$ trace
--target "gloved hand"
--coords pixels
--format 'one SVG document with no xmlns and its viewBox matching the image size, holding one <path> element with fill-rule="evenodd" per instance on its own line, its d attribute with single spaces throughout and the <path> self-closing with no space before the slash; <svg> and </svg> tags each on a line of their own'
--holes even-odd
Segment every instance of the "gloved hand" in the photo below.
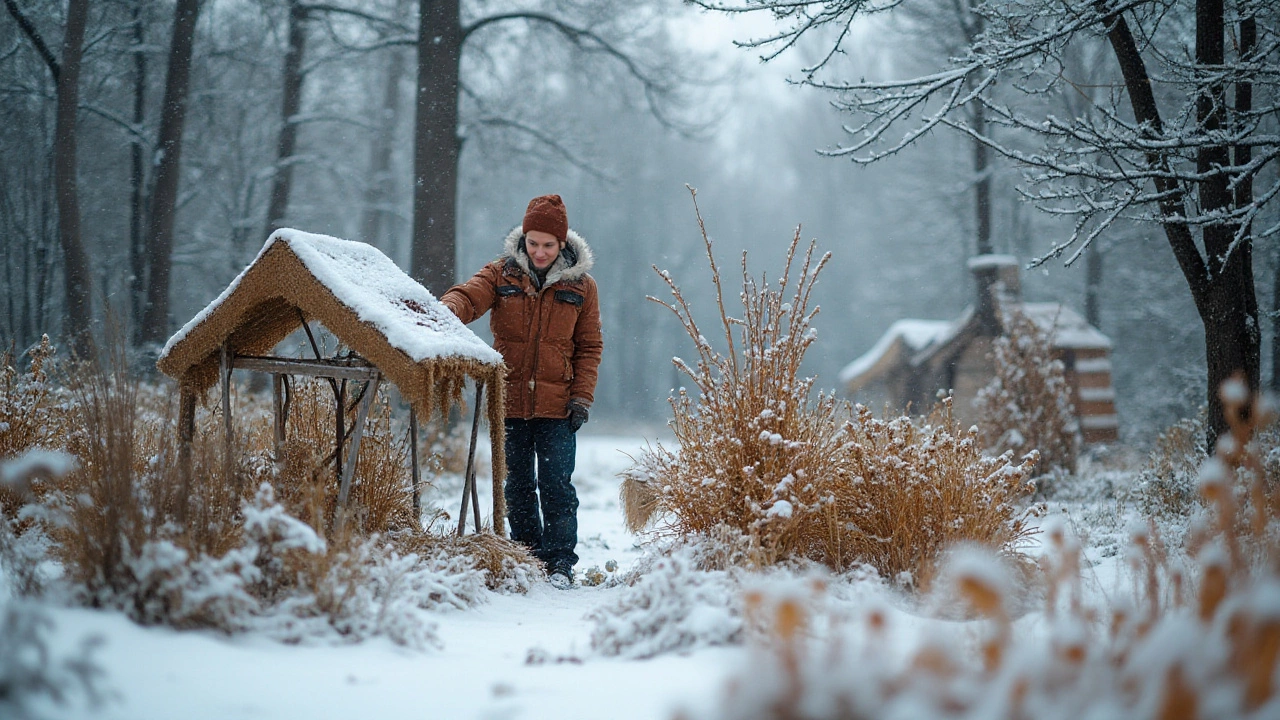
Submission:
<svg viewBox="0 0 1280 720">
<path fill-rule="evenodd" d="M 569 418 L 571 431 L 576 433 L 582 425 L 588 421 L 589 415 L 589 411 L 588 407 L 583 401 L 576 399 L 571 399 L 568 404 Z"/>
</svg>

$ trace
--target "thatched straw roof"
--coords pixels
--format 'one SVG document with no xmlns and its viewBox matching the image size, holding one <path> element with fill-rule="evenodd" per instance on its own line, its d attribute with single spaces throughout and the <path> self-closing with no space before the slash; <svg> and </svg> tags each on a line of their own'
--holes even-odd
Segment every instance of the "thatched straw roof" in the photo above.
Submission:
<svg viewBox="0 0 1280 720">
<path fill-rule="evenodd" d="M 322 322 L 342 343 L 372 363 L 423 416 L 461 402 L 462 385 L 467 377 L 486 383 L 491 437 L 497 436 L 496 450 L 501 447 L 505 369 L 501 356 L 467 328 L 426 289 L 399 269 L 391 260 L 371 245 L 283 228 L 271 235 L 257 256 L 224 291 L 168 341 L 156 365 L 189 392 L 203 393 L 217 381 L 221 345 L 237 355 L 265 355 L 306 320 Z"/>
</svg>

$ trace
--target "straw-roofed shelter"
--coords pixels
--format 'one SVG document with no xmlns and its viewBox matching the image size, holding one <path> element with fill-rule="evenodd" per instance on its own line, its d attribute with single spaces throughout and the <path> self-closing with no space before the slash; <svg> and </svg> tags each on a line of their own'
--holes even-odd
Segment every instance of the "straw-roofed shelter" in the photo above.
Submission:
<svg viewBox="0 0 1280 720">
<path fill-rule="evenodd" d="M 221 380 L 224 387 L 224 409 L 229 412 L 226 389 L 231 369 L 271 371 L 279 386 L 279 376 L 295 374 L 360 379 L 376 384 L 383 377 L 393 383 L 417 415 L 442 414 L 463 403 L 462 392 L 467 379 L 489 389 L 485 410 L 489 423 L 494 489 L 493 529 L 502 535 L 505 516 L 502 487 L 506 472 L 503 449 L 504 391 L 506 369 L 502 357 L 379 250 L 367 244 L 289 229 L 274 231 L 256 257 L 222 293 L 167 341 L 156 366 L 179 383 L 183 398 L 184 426 L 194 414 L 194 400 Z M 319 322 L 356 355 L 355 359 L 323 359 L 307 360 L 267 357 L 283 339 L 314 320 Z M 366 408 L 362 406 L 350 455 L 358 453 L 358 434 Z M 283 434 L 283 419 L 277 419 L 277 439 Z M 181 431 L 189 440 L 190 426 Z"/>
</svg>

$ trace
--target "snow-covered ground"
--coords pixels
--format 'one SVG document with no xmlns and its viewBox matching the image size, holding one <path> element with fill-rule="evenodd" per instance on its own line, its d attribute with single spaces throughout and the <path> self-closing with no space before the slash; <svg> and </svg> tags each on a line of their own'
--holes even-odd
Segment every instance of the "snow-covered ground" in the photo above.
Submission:
<svg viewBox="0 0 1280 720">
<path fill-rule="evenodd" d="M 526 595 L 489 594 L 488 602 L 466 611 L 453 610 L 435 615 L 442 648 L 412 651 L 381 638 L 360 643 L 287 645 L 255 635 L 226 636 L 214 633 L 138 627 L 119 613 L 76 609 L 51 609 L 55 650 L 69 654 L 89 635 L 103 640 L 95 656 L 107 673 L 102 682 L 112 697 L 95 711 L 80 703 L 48 709 L 50 717 L 96 717 L 141 720 L 256 718 L 557 718 L 666 719 L 685 708 L 697 716 L 720 697 L 727 677 L 748 658 L 744 647 L 703 647 L 639 661 L 605 656 L 592 650 L 590 611 L 617 601 L 630 589 L 619 585 L 557 590 L 543 582 Z M 580 499 L 580 573 L 614 559 L 622 572 L 635 564 L 644 551 L 622 526 L 617 474 L 644 445 L 642 437 L 581 436 L 576 481 Z M 930 619 L 910 610 L 879 583 L 865 582 L 865 588 L 838 588 L 831 599 L 853 605 L 870 602 L 889 608 L 894 631 L 909 636 L 946 634 L 964 640 L 969 624 Z M 1086 573 L 1093 592 L 1106 596 L 1119 581 L 1118 558 L 1092 557 L 1096 565 Z M 441 487 L 430 499 L 456 512 L 457 488 Z M 1042 624 L 1035 613 L 1017 621 L 1030 632 Z"/>
</svg>

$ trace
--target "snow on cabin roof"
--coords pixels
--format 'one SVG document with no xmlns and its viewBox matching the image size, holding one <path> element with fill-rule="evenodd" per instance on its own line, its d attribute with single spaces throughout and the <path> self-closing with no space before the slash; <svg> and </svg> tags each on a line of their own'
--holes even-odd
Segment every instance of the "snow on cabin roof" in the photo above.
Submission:
<svg viewBox="0 0 1280 720">
<path fill-rule="evenodd" d="M 1021 303 L 1018 308 L 1049 335 L 1052 343 L 1055 347 L 1071 349 L 1109 349 L 1113 345 L 1109 338 L 1087 322 L 1079 313 L 1060 303 L 1044 302 L 1042 303 Z"/>
<path fill-rule="evenodd" d="M 905 343 L 907 351 L 913 353 L 919 351 L 947 333 L 954 321 L 903 319 L 894 322 L 872 348 L 847 365 L 839 372 L 838 379 L 843 384 L 848 384 L 865 374 L 877 365 L 897 347 Z"/>
<path fill-rule="evenodd" d="M 285 228 L 273 233 L 255 258 L 228 286 L 224 291 L 169 339 L 160 355 L 164 357 L 230 297 L 257 262 L 277 243 L 285 243 L 313 276 L 362 321 L 378 330 L 392 346 L 402 351 L 415 362 L 450 357 L 472 359 L 485 364 L 501 364 L 502 357 L 464 325 L 424 287 L 406 274 L 382 252 L 368 244 Z"/>
<path fill-rule="evenodd" d="M 975 312 L 970 305 L 957 319 L 950 321 L 904 319 L 894 322 L 871 349 L 844 367 L 837 376 L 842 385 L 850 385 L 869 374 L 877 375 L 891 364 L 902 349 L 915 356 L 904 361 L 917 363 L 953 342 L 968 326 Z M 1044 302 L 1040 303 L 1020 303 L 1015 306 L 1048 335 L 1054 347 L 1068 349 L 1110 349 L 1112 344 L 1109 338 L 1087 322 L 1079 313 L 1060 303 Z"/>
</svg>

